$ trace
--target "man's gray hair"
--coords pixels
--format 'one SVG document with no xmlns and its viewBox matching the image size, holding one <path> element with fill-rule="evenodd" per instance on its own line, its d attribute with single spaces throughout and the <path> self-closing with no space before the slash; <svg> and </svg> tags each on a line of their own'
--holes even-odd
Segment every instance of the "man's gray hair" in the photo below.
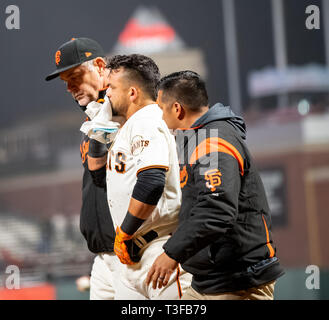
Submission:
<svg viewBox="0 0 329 320">
<path fill-rule="evenodd" d="M 83 66 L 87 68 L 92 71 L 93 70 L 94 70 L 96 66 L 94 64 L 94 60 L 95 59 L 91 60 L 85 62 L 80 65 Z"/>
</svg>

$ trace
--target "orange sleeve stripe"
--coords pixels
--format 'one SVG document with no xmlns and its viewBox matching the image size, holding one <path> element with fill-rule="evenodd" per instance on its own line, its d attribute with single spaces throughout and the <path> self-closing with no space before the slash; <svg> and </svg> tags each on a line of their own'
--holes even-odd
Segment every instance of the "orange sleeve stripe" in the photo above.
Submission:
<svg viewBox="0 0 329 320">
<path fill-rule="evenodd" d="M 266 239 L 267 243 L 266 243 L 270 253 L 270 258 L 274 257 L 275 253 L 275 251 L 270 243 L 269 236 L 269 234 L 266 222 L 263 214 L 262 216 L 263 222 L 265 227 L 266 235 Z"/>
<path fill-rule="evenodd" d="M 212 138 L 208 138 L 202 141 L 196 148 L 190 158 L 190 165 L 192 166 L 197 160 L 206 155 L 213 152 L 222 152 L 230 155 L 235 158 L 238 162 L 240 170 L 241 175 L 245 174 L 244 173 L 244 162 L 242 157 L 238 150 L 231 144 L 226 141 L 225 140 L 218 137 L 214 137 Z"/>
<path fill-rule="evenodd" d="M 141 172 L 146 170 L 155 168 L 164 169 L 167 171 L 169 170 L 169 167 L 160 165 L 152 165 L 154 166 L 149 166 L 139 169 L 136 174 L 137 175 Z"/>
</svg>

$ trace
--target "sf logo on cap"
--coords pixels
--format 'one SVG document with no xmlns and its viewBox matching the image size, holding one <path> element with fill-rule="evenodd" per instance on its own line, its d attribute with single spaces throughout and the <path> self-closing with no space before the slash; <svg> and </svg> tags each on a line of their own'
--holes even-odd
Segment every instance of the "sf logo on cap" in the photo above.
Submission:
<svg viewBox="0 0 329 320">
<path fill-rule="evenodd" d="M 61 52 L 59 51 L 57 51 L 55 55 L 55 61 L 56 65 L 58 65 L 60 61 L 61 57 Z"/>
</svg>

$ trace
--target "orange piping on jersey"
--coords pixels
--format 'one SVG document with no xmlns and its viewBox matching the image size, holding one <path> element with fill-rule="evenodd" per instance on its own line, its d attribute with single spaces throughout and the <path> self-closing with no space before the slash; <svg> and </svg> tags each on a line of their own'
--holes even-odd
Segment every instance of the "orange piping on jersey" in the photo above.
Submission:
<svg viewBox="0 0 329 320">
<path fill-rule="evenodd" d="M 190 166 L 192 166 L 198 159 L 207 154 L 214 152 L 222 152 L 230 155 L 235 158 L 238 162 L 240 170 L 241 175 L 244 175 L 244 162 L 242 157 L 237 149 L 232 145 L 223 139 L 222 139 L 218 137 L 214 137 L 212 138 L 208 138 L 202 141 L 196 148 L 190 158 Z"/>
<path fill-rule="evenodd" d="M 270 254 L 270 258 L 274 257 L 275 253 L 274 249 L 273 248 L 270 243 L 269 236 L 269 234 L 266 222 L 263 214 L 262 213 L 262 217 L 265 228 L 266 234 L 266 242 L 267 240 L 266 244 L 269 250 Z"/>
<path fill-rule="evenodd" d="M 182 296 L 182 290 L 179 278 L 180 274 L 180 270 L 179 266 L 177 266 L 176 281 L 177 286 L 178 290 L 178 295 L 180 300 Z"/>
<path fill-rule="evenodd" d="M 155 168 L 164 169 L 167 171 L 169 170 L 169 167 L 165 166 L 157 165 L 152 165 L 154 166 L 149 166 L 142 168 L 137 171 L 136 176 L 141 172 L 146 170 Z"/>
</svg>

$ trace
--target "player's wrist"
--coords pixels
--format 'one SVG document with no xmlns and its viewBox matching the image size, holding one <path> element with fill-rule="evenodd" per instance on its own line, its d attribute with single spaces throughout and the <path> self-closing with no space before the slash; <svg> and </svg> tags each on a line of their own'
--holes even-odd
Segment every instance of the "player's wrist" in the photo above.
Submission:
<svg viewBox="0 0 329 320">
<path fill-rule="evenodd" d="M 166 247 L 166 243 L 163 247 L 164 253 L 165 255 L 177 263 L 181 263 L 180 259 L 173 253 L 168 250 L 167 245 Z"/>
<path fill-rule="evenodd" d="M 125 233 L 129 235 L 133 235 L 139 228 L 143 223 L 144 223 L 145 219 L 141 219 L 132 215 L 128 210 L 124 220 L 121 225 L 121 230 Z"/>
<path fill-rule="evenodd" d="M 133 236 L 126 233 L 120 228 L 122 227 L 117 227 L 116 230 L 116 235 L 115 242 L 121 242 L 132 239 Z"/>
</svg>

